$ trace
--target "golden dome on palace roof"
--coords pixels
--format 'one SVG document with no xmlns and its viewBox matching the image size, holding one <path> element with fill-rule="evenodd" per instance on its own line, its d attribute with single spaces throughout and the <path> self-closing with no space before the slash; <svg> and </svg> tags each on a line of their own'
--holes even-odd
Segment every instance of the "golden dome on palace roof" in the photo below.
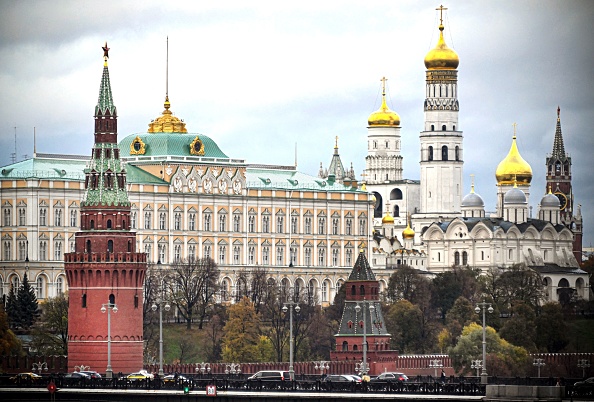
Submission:
<svg viewBox="0 0 594 402">
<path fill-rule="evenodd" d="M 498 185 L 514 185 L 514 183 L 525 184 L 529 184 L 531 181 L 533 176 L 531 167 L 521 156 L 517 147 L 516 138 L 514 134 L 509 154 L 498 164 L 496 171 L 496 177 Z"/>
<path fill-rule="evenodd" d="M 437 44 L 433 49 L 429 51 L 425 57 L 424 62 L 425 65 L 428 70 L 455 70 L 459 64 L 459 56 L 454 50 L 449 48 L 445 42 L 443 35 L 444 26 L 441 24 L 439 25 L 440 35 Z"/>
<path fill-rule="evenodd" d="M 149 123 L 148 133 L 187 133 L 186 124 L 185 122 L 172 114 L 170 110 L 170 103 L 167 95 L 166 97 L 164 105 L 165 110 L 163 111 L 161 116 L 158 117 Z"/>
</svg>

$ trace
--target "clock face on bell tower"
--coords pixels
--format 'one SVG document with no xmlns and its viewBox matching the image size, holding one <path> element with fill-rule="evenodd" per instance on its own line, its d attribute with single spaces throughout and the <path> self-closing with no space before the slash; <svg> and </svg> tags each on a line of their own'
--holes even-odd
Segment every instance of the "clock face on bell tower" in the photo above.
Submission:
<svg viewBox="0 0 594 402">
<path fill-rule="evenodd" d="M 560 210 L 565 210 L 567 206 L 568 200 L 567 196 L 563 193 L 559 191 L 554 193 L 556 195 L 560 202 Z"/>
</svg>

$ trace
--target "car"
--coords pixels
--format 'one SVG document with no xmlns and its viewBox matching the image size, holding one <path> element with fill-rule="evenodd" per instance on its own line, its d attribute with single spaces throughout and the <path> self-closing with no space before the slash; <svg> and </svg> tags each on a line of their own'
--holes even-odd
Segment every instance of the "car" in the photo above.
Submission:
<svg viewBox="0 0 594 402">
<path fill-rule="evenodd" d="M 39 381 L 43 378 L 41 375 L 31 372 L 25 372 L 23 373 L 19 373 L 12 377 L 10 377 L 10 380 L 16 383 L 33 383 Z"/>
<path fill-rule="evenodd" d="M 358 375 L 350 375 L 348 374 L 344 376 L 346 376 L 351 377 L 353 381 L 353 382 L 357 382 L 358 383 L 362 382 L 362 377 Z"/>
<path fill-rule="evenodd" d="M 181 383 L 188 381 L 187 377 L 184 376 L 179 374 L 178 375 L 170 374 L 163 377 L 163 382 L 166 384 L 172 384 L 176 382 L 176 380 Z"/>
<path fill-rule="evenodd" d="M 88 374 L 81 372 L 71 372 L 73 373 L 68 373 L 63 376 L 64 379 L 67 380 L 75 381 L 76 380 L 84 380 L 92 378 Z"/>
<path fill-rule="evenodd" d="M 327 383 L 346 383 L 361 382 L 361 381 L 360 377 L 357 381 L 357 376 L 351 375 L 327 375 L 322 381 L 322 382 Z"/>
<path fill-rule="evenodd" d="M 137 381 L 150 380 L 154 378 L 154 375 L 150 373 L 145 370 L 141 370 L 138 372 L 132 373 L 125 377 L 130 381 Z"/>
<path fill-rule="evenodd" d="M 574 387 L 594 387 L 594 377 L 590 377 L 585 380 L 574 383 Z"/>
<path fill-rule="evenodd" d="M 260 371 L 256 373 L 249 377 L 248 376 L 248 381 L 260 381 L 258 380 L 265 381 L 290 381 L 290 373 L 287 371 L 279 371 L 267 370 L 265 371 Z"/>
<path fill-rule="evenodd" d="M 573 390 L 574 394 L 577 396 L 585 396 L 594 395 L 594 377 L 591 377 L 579 382 L 574 383 Z"/>
<path fill-rule="evenodd" d="M 102 378 L 101 374 L 95 371 L 81 371 L 79 372 L 88 375 L 89 377 L 94 379 L 99 378 L 99 379 Z"/>
<path fill-rule="evenodd" d="M 384 372 L 377 376 L 372 378 L 371 379 L 372 382 L 380 381 L 393 382 L 397 381 L 404 382 L 408 381 L 408 377 L 403 373 L 397 372 Z"/>
</svg>

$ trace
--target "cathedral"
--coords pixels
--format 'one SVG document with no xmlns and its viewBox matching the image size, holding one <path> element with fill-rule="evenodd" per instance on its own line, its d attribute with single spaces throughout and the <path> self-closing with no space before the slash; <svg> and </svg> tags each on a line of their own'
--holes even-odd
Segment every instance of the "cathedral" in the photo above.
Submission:
<svg viewBox="0 0 594 402">
<path fill-rule="evenodd" d="M 351 165 L 348 169 L 340 159 L 338 138 L 329 165 L 313 175 L 298 171 L 296 164 L 277 165 L 255 164 L 227 154 L 214 139 L 175 115 L 166 89 L 163 111 L 137 133 L 126 134 L 110 149 L 125 169 L 125 175 L 113 170 L 108 173 L 113 185 L 124 180 L 129 212 L 130 250 L 146 254 L 146 262 L 164 269 L 187 259 L 210 257 L 217 263 L 221 272 L 218 301 L 231 302 L 246 289 L 245 274 L 258 265 L 266 270 L 271 282 L 309 295 L 323 305 L 331 303 L 338 289 L 347 280 L 362 249 L 372 268 L 381 294 L 391 275 L 403 263 L 433 275 L 460 264 L 487 270 L 523 262 L 543 275 L 548 300 L 558 301 L 560 293 L 590 298 L 589 278 L 578 266 L 582 229 L 581 208 L 575 206 L 571 184 L 571 159 L 564 150 L 559 109 L 552 153 L 546 157 L 547 188 L 531 193 L 541 198 L 537 216 L 532 218 L 528 205 L 531 192 L 532 167 L 521 157 L 514 132 L 508 155 L 493 169 L 497 182 L 497 204 L 492 212 L 485 211 L 485 204 L 472 185 L 471 193 L 463 196 L 464 138 L 459 122 L 458 81 L 459 55 L 444 42 L 444 24 L 440 19 L 438 44 L 425 56 L 424 123 L 419 132 L 420 179 L 406 179 L 403 170 L 401 117 L 387 106 L 385 78 L 380 109 L 370 115 L 367 122 L 367 153 L 361 182 Z M 77 233 L 89 229 L 83 220 L 87 190 L 98 178 L 85 173 L 97 160 L 96 150 L 89 156 L 34 153 L 34 157 L 0 168 L 1 245 L 0 262 L 0 295 L 7 295 L 11 286 L 18 286 L 27 272 L 40 300 L 68 291 L 64 259 L 90 250 L 80 249 Z M 106 244 L 94 252 L 106 253 L 110 247 Z"/>
</svg>

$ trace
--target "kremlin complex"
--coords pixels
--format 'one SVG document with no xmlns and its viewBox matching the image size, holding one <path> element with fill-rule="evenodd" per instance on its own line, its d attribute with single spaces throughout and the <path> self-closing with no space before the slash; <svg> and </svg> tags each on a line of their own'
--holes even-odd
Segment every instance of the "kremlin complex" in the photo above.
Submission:
<svg viewBox="0 0 594 402">
<path fill-rule="evenodd" d="M 147 265 L 154 264 L 164 270 L 176 262 L 208 257 L 217 263 L 221 272 L 218 302 L 232 302 L 245 272 L 259 265 L 276 284 L 315 296 L 323 306 L 331 304 L 338 289 L 347 280 L 360 256 L 365 255 L 381 295 L 394 271 L 405 264 L 430 275 L 461 266 L 479 268 L 482 272 L 523 263 L 542 275 L 547 301 L 557 301 L 564 297 L 591 298 L 589 276 L 577 265 L 581 258 L 582 217 L 571 188 L 571 160 L 564 148 L 560 112 L 558 108 L 551 155 L 543 155 L 547 188 L 531 189 L 532 166 L 522 158 L 515 131 L 501 141 L 509 142 L 509 153 L 492 169 L 497 181 L 497 203 L 489 213 L 472 183 L 471 193 L 464 195 L 464 138 L 458 115 L 471 109 L 461 109 L 458 100 L 458 54 L 446 45 L 442 20 L 437 45 L 425 56 L 424 126 L 419 128 L 420 179 L 404 178 L 400 116 L 386 105 L 386 79 L 382 79 L 382 104 L 367 120 L 367 153 L 361 182 L 352 167 L 346 169 L 341 160 L 337 141 L 327 169 L 322 166 L 316 176 L 298 171 L 296 165 L 259 165 L 225 153 L 212 137 L 200 133 L 174 115 L 167 92 L 162 114 L 153 119 L 141 133 L 117 135 L 117 114 L 107 66 L 107 44 L 95 120 L 95 141 L 90 156 L 35 154 L 32 158 L 0 168 L 1 214 L 1 238 L 0 294 L 7 295 L 27 274 L 41 300 L 69 291 L 71 313 L 81 325 L 69 333 L 70 353 L 78 354 L 77 343 L 103 342 L 107 323 L 91 321 L 102 306 L 112 310 L 112 304 L 129 319 L 111 330 L 123 334 L 113 346 L 142 356 L 142 334 L 134 332 L 142 322 L 143 283 Z M 537 197 L 539 206 L 533 218 L 529 207 L 530 197 Z"/>
</svg>

